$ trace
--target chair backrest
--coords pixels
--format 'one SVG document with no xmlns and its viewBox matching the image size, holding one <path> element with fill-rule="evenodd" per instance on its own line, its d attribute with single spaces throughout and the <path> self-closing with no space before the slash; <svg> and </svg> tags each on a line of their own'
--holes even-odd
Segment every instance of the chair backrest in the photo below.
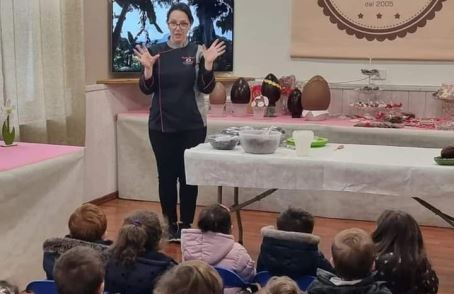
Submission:
<svg viewBox="0 0 454 294">
<path fill-rule="evenodd" d="M 238 288 L 245 289 L 252 286 L 252 284 L 242 279 L 239 275 L 232 271 L 231 270 L 220 267 L 214 267 L 221 277 L 223 281 L 224 287 L 225 288 Z"/>
<path fill-rule="evenodd" d="M 260 284 L 261 287 L 264 287 L 268 281 L 272 276 L 272 274 L 268 271 L 263 271 L 256 273 L 256 274 L 254 278 L 254 282 Z"/>
<path fill-rule="evenodd" d="M 296 279 L 296 281 L 298 285 L 301 290 L 306 291 L 306 290 L 309 286 L 316 278 L 315 276 L 306 275 L 304 276 L 299 277 L 301 278 Z"/>
<path fill-rule="evenodd" d="M 39 280 L 37 281 L 33 281 L 28 284 L 26 288 L 27 291 L 31 291 L 35 294 L 58 294 L 56 285 L 54 281 L 52 280 Z"/>
</svg>

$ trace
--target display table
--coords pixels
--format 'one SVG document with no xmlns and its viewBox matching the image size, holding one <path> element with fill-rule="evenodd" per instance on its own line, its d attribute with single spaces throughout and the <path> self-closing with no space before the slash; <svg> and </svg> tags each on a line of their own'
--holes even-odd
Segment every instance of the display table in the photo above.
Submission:
<svg viewBox="0 0 454 294">
<path fill-rule="evenodd" d="M 368 220 L 375 220 L 384 209 L 398 208 L 411 212 L 421 224 L 442 226 L 446 226 L 446 223 L 410 198 L 381 195 L 371 195 L 360 192 L 307 190 L 303 192 L 297 190 L 279 189 L 273 196 L 252 204 L 248 208 L 257 210 L 274 211 L 281 211 L 292 205 L 303 207 L 315 215 L 329 217 Z M 288 117 L 260 120 L 249 118 L 224 117 L 220 118 L 208 117 L 208 134 L 215 133 L 226 127 L 248 125 L 265 127 L 270 125 L 274 125 L 282 127 L 289 131 L 293 129 L 313 129 L 316 135 L 328 137 L 330 142 L 343 143 L 366 144 L 370 145 L 379 144 L 413 147 L 418 146 L 438 148 L 454 143 L 454 131 L 445 131 L 414 129 L 377 129 L 352 127 L 353 122 L 348 121 L 334 120 L 319 122 L 307 122 L 301 119 L 292 119 Z M 158 183 L 155 160 L 148 138 L 148 112 L 119 113 L 117 120 L 118 183 L 119 193 L 120 198 L 154 201 L 159 201 L 158 192 Z M 210 204 L 216 202 L 217 186 L 200 186 L 198 204 Z M 447 195 L 441 195 L 431 199 L 431 203 L 438 207 L 453 207 L 451 198 Z M 264 189 L 252 188 L 243 188 L 239 197 L 241 202 L 249 199 L 262 192 Z M 229 205 L 233 204 L 234 194 L 234 189 L 224 189 L 224 202 Z M 361 209 L 352 209 L 352 203 L 357 203 Z M 285 174 L 285 170 L 276 170 L 276 175 Z"/>
<path fill-rule="evenodd" d="M 188 184 L 267 189 L 272 188 L 294 190 L 321 190 L 355 192 L 377 194 L 392 196 L 423 196 L 431 197 L 454 191 L 454 167 L 437 165 L 432 159 L 439 154 L 439 149 L 367 145 L 359 145 L 345 144 L 343 149 L 336 150 L 337 144 L 329 144 L 325 147 L 319 148 L 312 148 L 308 157 L 297 157 L 294 150 L 279 147 L 274 154 L 261 155 L 245 153 L 239 145 L 233 150 L 214 150 L 210 144 L 206 143 L 185 151 L 185 157 L 186 179 Z"/>
<path fill-rule="evenodd" d="M 188 184 L 249 188 L 349 192 L 397 197 L 417 197 L 428 200 L 441 195 L 452 194 L 450 209 L 454 209 L 454 183 L 453 179 L 454 171 L 454 166 L 439 166 L 432 159 L 439 154 L 439 149 L 367 145 L 344 144 L 342 149 L 337 149 L 338 144 L 329 144 L 325 147 L 319 148 L 312 148 L 309 157 L 297 157 L 294 150 L 279 147 L 274 154 L 261 155 L 245 153 L 239 145 L 233 150 L 214 150 L 210 144 L 206 143 L 185 151 L 186 180 Z M 364 209 L 363 204 L 359 203 L 350 203 L 352 211 Z M 234 205 L 240 205 L 236 198 Z"/>
<path fill-rule="evenodd" d="M 272 118 L 266 118 L 262 120 L 257 120 L 250 117 L 234 117 L 230 116 L 220 117 L 212 117 L 208 116 L 208 134 L 215 133 L 230 126 L 245 126 L 264 127 L 272 125 L 281 127 L 290 133 L 296 129 L 302 129 L 313 130 L 315 135 L 328 138 L 332 142 L 347 144 L 357 144 L 380 145 L 433 148 L 441 148 L 445 146 L 453 144 L 454 131 L 448 131 L 423 129 L 412 127 L 407 127 L 398 129 L 386 128 L 376 128 L 354 127 L 358 120 L 340 119 L 331 119 L 323 121 L 306 121 L 301 118 L 295 119 L 288 116 L 284 116 Z"/>
<path fill-rule="evenodd" d="M 41 279 L 45 277 L 42 267 L 42 245 L 45 238 L 63 236 L 67 233 L 67 223 L 70 213 L 82 202 L 84 190 L 84 168 L 83 164 L 84 148 L 79 147 L 23 143 L 18 143 L 18 146 L 10 147 L 0 147 L 0 237 L 4 241 L 0 243 L 0 258 L 2 266 L 2 279 L 9 279 L 23 287 L 28 282 L 35 279 Z"/>
</svg>

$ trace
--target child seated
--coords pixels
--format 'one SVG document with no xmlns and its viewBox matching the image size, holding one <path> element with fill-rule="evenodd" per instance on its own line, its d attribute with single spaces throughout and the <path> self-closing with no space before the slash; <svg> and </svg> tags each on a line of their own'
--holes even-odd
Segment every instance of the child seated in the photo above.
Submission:
<svg viewBox="0 0 454 294">
<path fill-rule="evenodd" d="M 377 222 L 377 227 L 372 237 L 377 249 L 377 257 L 375 263 L 379 278 L 388 282 L 388 286 L 393 293 L 434 294 L 438 293 L 438 278 L 429 261 L 425 249 L 422 234 L 418 224 L 412 216 L 402 211 L 386 210 L 379 218 Z"/>
<path fill-rule="evenodd" d="M 304 293 L 300 289 L 295 281 L 286 276 L 282 276 L 280 277 L 273 277 L 269 280 L 264 288 L 260 289 L 259 294 L 300 294 Z"/>
<path fill-rule="evenodd" d="M 317 248 L 321 238 L 312 234 L 314 226 L 314 219 L 311 214 L 301 209 L 290 207 L 279 215 L 277 219 L 277 230 L 272 226 L 263 227 L 261 231 L 263 238 L 257 264 L 257 271 L 268 271 L 274 276 L 288 276 L 293 279 L 297 279 L 305 275 L 316 275 L 317 268 L 321 268 L 328 271 L 333 272 L 333 269 L 329 262 Z"/>
<path fill-rule="evenodd" d="M 184 262 L 174 267 L 164 274 L 159 280 L 153 292 L 155 294 L 222 294 L 223 285 L 221 278 L 215 269 L 202 261 L 193 260 L 191 261 Z"/>
<path fill-rule="evenodd" d="M 102 239 L 107 229 L 107 219 L 103 210 L 94 204 L 86 203 L 76 209 L 71 215 L 68 222 L 69 234 L 63 238 L 51 238 L 46 240 L 43 245 L 44 256 L 43 259 L 43 267 L 48 279 L 52 280 L 53 278 L 52 272 L 54 267 L 55 261 L 61 254 L 74 247 L 79 246 L 85 246 L 90 247 L 104 254 L 101 256 L 105 261 L 108 248 L 108 245 L 112 244 L 112 241 Z"/>
<path fill-rule="evenodd" d="M 236 241 L 231 233 L 232 224 L 231 223 L 230 211 L 224 206 L 219 204 L 215 204 L 205 208 L 200 212 L 198 220 L 198 229 L 186 229 L 182 230 L 181 241 L 182 259 L 186 261 L 191 260 L 201 260 L 213 266 L 222 267 L 233 271 L 247 281 L 255 276 L 255 264 L 244 247 Z M 232 292 L 238 291 L 232 288 Z"/>
<path fill-rule="evenodd" d="M 126 218 L 119 232 L 118 237 L 111 250 L 111 256 L 106 267 L 105 288 L 107 292 L 114 293 L 137 294 L 150 294 L 159 276 L 172 267 L 177 264 L 173 259 L 159 252 L 162 234 L 162 228 L 159 219 L 155 213 L 143 210 L 135 212 Z"/>
<path fill-rule="evenodd" d="M 104 290 L 104 264 L 99 253 L 95 250 L 89 247 L 82 246 L 78 246 L 67 251 L 58 258 L 56 262 L 53 274 L 57 288 L 59 294 L 101 294 Z"/>
<path fill-rule="evenodd" d="M 385 282 L 377 282 L 372 271 L 374 263 L 375 248 L 371 238 L 368 233 L 360 229 L 354 228 L 342 231 L 335 236 L 332 246 L 332 256 L 334 266 L 337 276 L 329 272 L 319 269 L 317 273 L 317 277 L 307 289 L 308 294 L 337 293 L 341 294 L 345 293 L 366 294 L 391 294 L 390 290 L 385 286 Z"/>
<path fill-rule="evenodd" d="M 2 280 L 0 282 L 0 294 L 18 294 L 19 292 L 17 287 L 13 285 L 6 281 Z"/>
</svg>

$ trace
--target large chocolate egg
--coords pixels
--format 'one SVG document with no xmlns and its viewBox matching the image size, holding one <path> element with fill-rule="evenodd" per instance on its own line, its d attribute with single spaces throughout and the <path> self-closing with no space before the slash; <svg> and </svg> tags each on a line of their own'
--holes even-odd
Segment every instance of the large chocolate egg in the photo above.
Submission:
<svg viewBox="0 0 454 294">
<path fill-rule="evenodd" d="M 298 88 L 295 88 L 295 89 L 291 91 L 288 97 L 287 107 L 290 112 L 292 116 L 292 118 L 300 118 L 302 113 L 303 109 L 301 101 L 302 93 Z"/>
<path fill-rule="evenodd" d="M 221 82 L 216 82 L 215 86 L 213 90 L 209 95 L 209 100 L 210 104 L 225 104 L 226 100 L 226 90 L 224 86 Z"/>
<path fill-rule="evenodd" d="M 270 104 L 268 105 L 272 106 L 275 106 L 281 95 L 281 87 L 279 83 L 279 81 L 276 76 L 271 73 L 265 77 L 265 78 L 262 83 L 261 90 L 262 95 L 268 97 Z"/>
<path fill-rule="evenodd" d="M 237 104 L 248 104 L 250 100 L 251 94 L 249 85 L 247 81 L 243 78 L 238 78 L 234 83 L 232 86 L 231 90 L 230 99 L 231 97 L 231 102 Z"/>
<path fill-rule="evenodd" d="M 330 91 L 329 86 L 326 80 L 322 76 L 316 75 L 307 82 L 303 88 L 302 95 L 302 103 L 303 109 L 308 110 L 327 110 L 329 106 L 330 102 Z"/>
</svg>

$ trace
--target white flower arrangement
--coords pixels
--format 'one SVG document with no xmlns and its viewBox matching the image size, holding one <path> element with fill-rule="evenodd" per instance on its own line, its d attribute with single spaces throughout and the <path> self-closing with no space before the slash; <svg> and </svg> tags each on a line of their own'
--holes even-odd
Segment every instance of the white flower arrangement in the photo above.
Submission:
<svg viewBox="0 0 454 294">
<path fill-rule="evenodd" d="M 9 115 L 11 118 L 14 113 L 15 108 L 12 104 L 10 99 L 7 99 L 5 104 L 4 105 L 0 105 L 0 114 L 1 112 L 2 116 L 6 116 L 5 117 Z"/>
<path fill-rule="evenodd" d="M 447 100 L 454 100 L 454 84 L 442 84 L 441 88 L 438 89 L 433 95 L 436 99 Z"/>
</svg>

